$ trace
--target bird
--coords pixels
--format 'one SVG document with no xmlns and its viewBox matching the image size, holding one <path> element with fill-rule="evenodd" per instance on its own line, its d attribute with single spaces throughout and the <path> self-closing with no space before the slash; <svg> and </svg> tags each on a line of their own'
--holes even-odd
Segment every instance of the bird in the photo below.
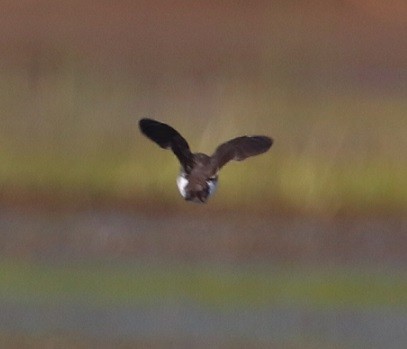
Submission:
<svg viewBox="0 0 407 349">
<path fill-rule="evenodd" d="M 139 120 L 139 126 L 141 133 L 164 149 L 171 149 L 177 158 L 181 165 L 181 169 L 176 181 L 181 196 L 187 201 L 198 203 L 206 203 L 208 199 L 215 191 L 217 186 L 219 170 L 231 160 L 241 161 L 247 158 L 267 152 L 273 144 L 273 139 L 267 136 L 258 135 L 256 136 L 243 136 L 237 137 L 219 145 L 211 156 L 201 153 L 192 153 L 188 143 L 182 135 L 172 127 L 164 123 L 148 118 L 143 118 Z"/>
</svg>

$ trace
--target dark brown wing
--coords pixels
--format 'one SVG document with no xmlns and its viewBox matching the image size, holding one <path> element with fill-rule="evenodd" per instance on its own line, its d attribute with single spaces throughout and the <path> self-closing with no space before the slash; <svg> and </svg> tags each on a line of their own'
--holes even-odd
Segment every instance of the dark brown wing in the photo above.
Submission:
<svg viewBox="0 0 407 349">
<path fill-rule="evenodd" d="M 174 153 L 178 159 L 185 171 L 189 172 L 192 166 L 193 157 L 188 144 L 186 140 L 174 129 L 170 126 L 166 124 L 147 118 L 144 118 L 139 121 L 139 126 L 142 133 L 150 139 L 159 145 L 161 148 L 168 149 L 170 148 Z"/>
<path fill-rule="evenodd" d="M 211 157 L 214 163 L 214 166 L 216 166 L 220 169 L 222 167 L 228 162 L 232 160 L 240 161 L 252 156 L 254 156 L 265 152 L 272 146 L 273 140 L 266 136 L 242 136 L 233 139 L 224 143 L 219 146 Z"/>
</svg>

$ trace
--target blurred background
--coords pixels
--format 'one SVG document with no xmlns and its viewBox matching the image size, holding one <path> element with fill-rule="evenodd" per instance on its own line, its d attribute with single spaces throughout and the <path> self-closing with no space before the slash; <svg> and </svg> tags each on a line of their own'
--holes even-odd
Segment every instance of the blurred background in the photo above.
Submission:
<svg viewBox="0 0 407 349">
<path fill-rule="evenodd" d="M 402 348 L 407 345 L 407 97 L 407 4 L 404 0 L 256 1 L 101 1 L 3 0 L 0 5 L 0 342 L 2 348 Z M 243 134 L 267 134 L 276 140 L 269 153 L 240 163 L 230 163 L 222 170 L 218 191 L 207 205 L 187 204 L 180 196 L 174 182 L 180 167 L 172 153 L 162 150 L 139 133 L 137 120 L 147 116 L 173 125 L 187 138 L 193 151 L 212 153 L 219 143 Z"/>
</svg>

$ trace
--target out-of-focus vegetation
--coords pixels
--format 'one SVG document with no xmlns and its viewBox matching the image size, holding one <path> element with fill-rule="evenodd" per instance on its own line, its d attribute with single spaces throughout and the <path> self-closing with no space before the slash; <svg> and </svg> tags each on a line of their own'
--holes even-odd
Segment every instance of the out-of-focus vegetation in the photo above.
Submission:
<svg viewBox="0 0 407 349">
<path fill-rule="evenodd" d="M 3 0 L 0 4 L 0 347 L 12 348 L 108 348 L 283 347 L 298 348 L 401 347 L 405 340 L 406 281 L 404 243 L 407 203 L 407 130 L 406 1 L 374 2 L 368 0 L 211 2 L 178 0 L 174 1 Z M 269 153 L 238 163 L 230 163 L 222 170 L 218 191 L 206 206 L 185 204 L 174 185 L 179 166 L 174 156 L 139 134 L 138 119 L 147 116 L 171 124 L 187 138 L 193 151 L 212 152 L 219 143 L 243 134 L 268 134 L 276 140 Z M 276 214 L 285 212 L 306 213 L 310 216 Z M 258 336 L 257 328 L 265 330 L 266 337 Z M 31 210 L 43 204 L 46 210 Z"/>
<path fill-rule="evenodd" d="M 42 302 L 80 301 L 95 305 L 148 304 L 160 302 L 167 303 L 189 300 L 206 306 L 226 308 L 246 307 L 255 308 L 276 305 L 322 307 L 363 307 L 400 306 L 404 307 L 407 303 L 406 286 L 406 279 L 394 272 L 390 273 L 364 268 L 350 270 L 349 268 L 327 268 L 323 270 L 314 270 L 314 268 L 284 267 L 275 268 L 256 266 L 214 268 L 210 266 L 144 265 L 130 266 L 92 265 L 54 266 L 3 261 L 0 266 L 0 294 L 3 299 L 17 299 L 29 302 Z"/>
<path fill-rule="evenodd" d="M 347 91 L 338 96 L 314 91 L 296 101 L 300 91 L 291 91 L 290 99 L 275 87 L 247 91 L 242 80 L 233 88 L 234 82 L 227 81 L 213 88 L 232 89 L 221 93 L 212 115 L 200 115 L 199 111 L 185 110 L 184 101 L 169 103 L 167 111 L 164 102 L 158 112 L 153 113 L 137 106 L 146 95 L 141 86 L 100 80 L 93 76 L 84 76 L 75 70 L 44 77 L 40 92 L 33 92 L 21 76 L 12 76 L 1 86 L 3 118 L 0 178 L 3 194 L 15 190 L 49 192 L 59 195 L 66 193 L 90 197 L 135 198 L 139 200 L 156 196 L 160 200 L 182 203 L 176 191 L 175 178 L 179 166 L 172 154 L 163 151 L 139 135 L 137 123 L 139 118 L 147 115 L 170 123 L 184 134 L 193 149 L 211 153 L 220 142 L 243 133 L 264 133 L 276 138 L 270 153 L 241 164 L 230 163 L 223 171 L 219 191 L 212 203 L 234 205 L 254 203 L 261 197 L 261 201 L 277 202 L 285 206 L 320 212 L 334 212 L 347 208 L 365 211 L 374 208 L 403 210 L 407 208 L 407 165 L 403 152 L 406 147 L 406 99 L 401 96 L 365 96 L 356 91 Z"/>
<path fill-rule="evenodd" d="M 4 50 L 0 68 L 0 181 L 2 196 L 6 201 L 18 195 L 49 193 L 61 199 L 129 199 L 135 201 L 149 200 L 183 204 L 176 191 L 175 182 L 178 165 L 171 153 L 161 150 L 138 133 L 138 118 L 148 116 L 170 123 L 184 134 L 193 149 L 211 153 L 217 144 L 237 135 L 259 133 L 270 135 L 276 140 L 270 153 L 242 164 L 230 164 L 223 170 L 219 192 L 210 205 L 248 207 L 259 201 L 285 208 L 324 213 L 347 211 L 392 210 L 407 210 L 407 161 L 404 153 L 407 148 L 407 131 L 406 69 L 399 43 L 399 22 L 389 23 L 363 5 L 348 5 L 337 9 L 316 3 L 311 9 L 280 4 L 268 5 L 259 1 L 249 12 L 238 6 L 224 18 L 214 16 L 224 7 L 196 5 L 180 15 L 175 9 L 160 10 L 152 5 L 118 6 L 110 15 L 103 6 L 88 14 L 90 21 L 83 21 L 87 7 L 77 19 L 75 7 L 67 3 L 59 5 L 68 12 L 65 23 L 56 8 L 50 7 L 46 18 L 24 8 L 14 8 L 6 22 L 23 15 L 28 17 L 12 44 L 7 39 L 11 35 L 1 26 L 0 31 L 5 33 L 1 46 Z M 152 23 L 140 24 L 140 6 Z M 99 20 L 105 16 L 111 19 L 98 28 Z M 178 14 L 179 18 L 166 17 L 166 13 Z"/>
</svg>

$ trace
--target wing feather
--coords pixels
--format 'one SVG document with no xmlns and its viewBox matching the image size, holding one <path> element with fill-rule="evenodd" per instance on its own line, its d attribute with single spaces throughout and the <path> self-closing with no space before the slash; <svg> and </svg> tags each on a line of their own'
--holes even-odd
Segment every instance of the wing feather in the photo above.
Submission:
<svg viewBox="0 0 407 349">
<path fill-rule="evenodd" d="M 261 154 L 269 150 L 269 149 L 273 143 L 272 139 L 266 136 L 241 136 L 228 141 L 218 146 L 211 158 L 213 161 L 215 166 L 219 169 L 222 167 L 228 162 L 232 160 L 241 161 L 249 157 Z"/>
<path fill-rule="evenodd" d="M 152 119 L 144 118 L 139 121 L 139 125 L 141 132 L 151 140 L 159 145 L 162 149 L 171 149 L 178 159 L 185 171 L 189 171 L 192 167 L 193 157 L 188 144 L 186 140 L 175 129 L 168 125 L 154 120 Z"/>
</svg>

